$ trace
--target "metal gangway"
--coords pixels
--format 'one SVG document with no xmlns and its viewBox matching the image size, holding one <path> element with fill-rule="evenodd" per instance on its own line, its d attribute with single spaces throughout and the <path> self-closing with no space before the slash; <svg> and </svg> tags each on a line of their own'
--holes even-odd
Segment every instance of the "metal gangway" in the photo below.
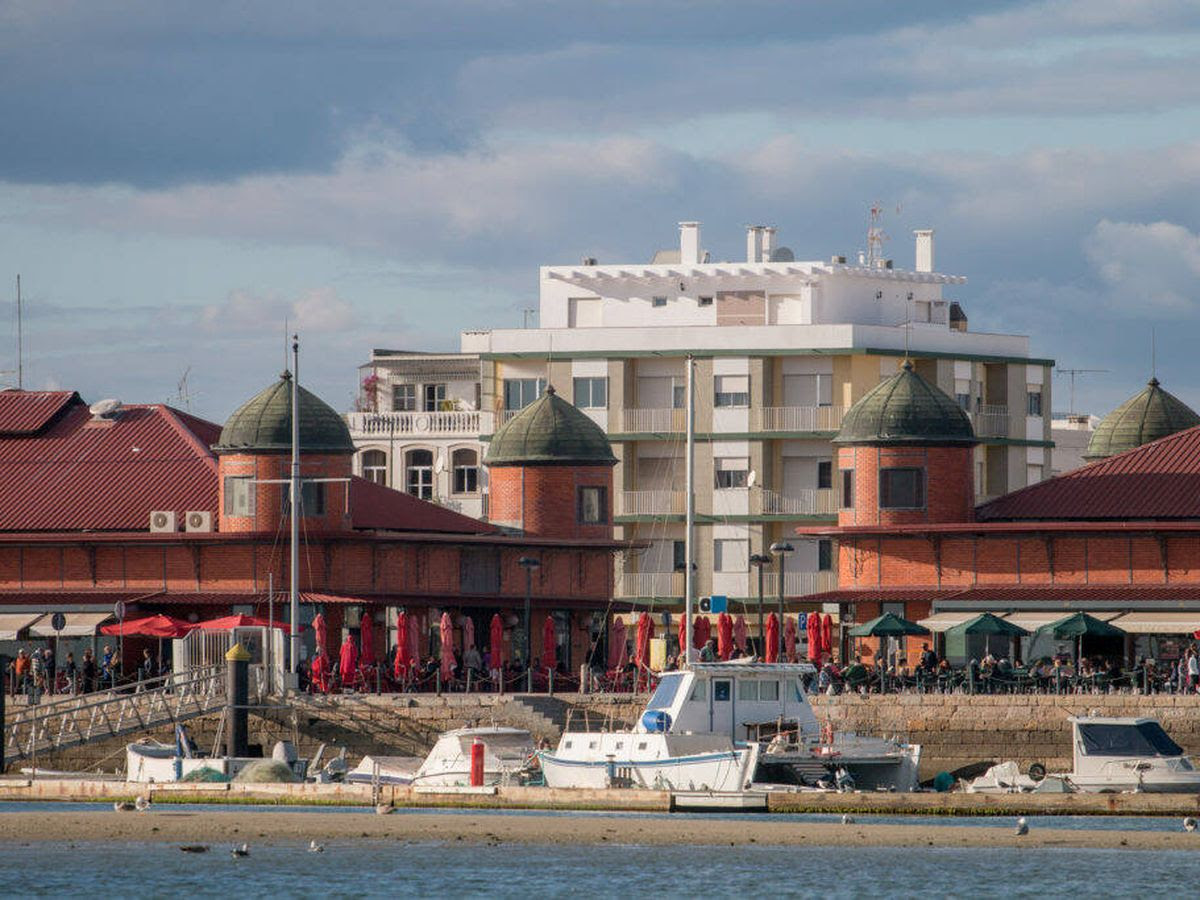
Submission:
<svg viewBox="0 0 1200 900">
<path fill-rule="evenodd" d="M 89 742 L 134 734 L 158 727 L 176 724 L 221 710 L 227 703 L 224 665 L 203 667 L 119 687 L 28 706 L 8 707 L 3 730 L 3 751 L 0 768 L 20 760 L 36 760 L 37 755 L 72 748 Z M 259 703 L 267 692 L 265 673 L 252 671 L 250 682 L 250 703 Z"/>
</svg>

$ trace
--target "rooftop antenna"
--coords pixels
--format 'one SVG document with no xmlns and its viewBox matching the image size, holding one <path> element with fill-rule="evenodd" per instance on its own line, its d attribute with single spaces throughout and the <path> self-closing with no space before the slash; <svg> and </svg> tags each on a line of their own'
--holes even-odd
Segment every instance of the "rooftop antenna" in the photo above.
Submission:
<svg viewBox="0 0 1200 900">
<path fill-rule="evenodd" d="M 1157 381 L 1156 360 L 1156 351 L 1155 328 L 1153 325 L 1151 328 L 1151 351 L 1152 373 L 1152 380 Z"/>
<path fill-rule="evenodd" d="M 21 277 L 18 272 L 16 279 L 17 336 L 17 386 L 18 390 L 23 390 L 23 331 L 22 310 Z"/>
<path fill-rule="evenodd" d="M 537 311 L 536 308 L 522 308 L 523 322 L 523 329 L 529 329 L 529 320 L 531 315 L 535 315 Z"/>
<path fill-rule="evenodd" d="M 877 263 L 883 259 L 883 243 L 891 238 L 883 230 L 881 226 L 882 218 L 884 212 L 882 203 L 877 201 L 870 206 L 869 217 L 869 224 L 867 235 L 866 265 L 873 268 Z"/>
<path fill-rule="evenodd" d="M 191 366 L 189 365 L 185 370 L 177 383 L 176 401 L 183 407 L 186 412 L 191 412 L 190 404 L 191 399 L 188 382 Z"/>
<path fill-rule="evenodd" d="M 1056 368 L 1056 373 L 1070 376 L 1070 402 L 1068 415 L 1075 415 L 1075 380 L 1077 375 L 1106 373 L 1111 370 L 1103 369 L 1069 368 L 1061 368 Z"/>
</svg>

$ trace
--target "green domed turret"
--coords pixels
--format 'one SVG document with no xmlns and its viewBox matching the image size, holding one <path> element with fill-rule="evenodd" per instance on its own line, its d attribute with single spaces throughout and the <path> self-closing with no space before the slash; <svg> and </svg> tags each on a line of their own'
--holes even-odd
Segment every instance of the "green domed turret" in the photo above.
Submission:
<svg viewBox="0 0 1200 900">
<path fill-rule="evenodd" d="M 278 381 L 264 389 L 237 409 L 226 422 L 214 449 L 218 452 L 266 451 L 271 452 L 291 451 L 292 437 L 291 393 L 292 389 L 291 374 L 286 371 Z M 302 453 L 352 454 L 355 450 L 347 425 L 336 411 L 313 393 L 299 386 L 298 401 L 300 416 L 299 445 Z"/>
<path fill-rule="evenodd" d="M 519 412 L 493 435 L 483 462 L 489 466 L 547 465 L 615 465 L 616 461 L 606 434 L 600 427 L 572 404 L 558 397 L 551 385 L 541 397 Z"/>
<path fill-rule="evenodd" d="M 1118 454 L 1200 424 L 1200 416 L 1180 400 L 1162 388 L 1156 378 L 1152 378 L 1147 387 L 1106 416 L 1093 433 L 1083 458 L 1090 462 L 1102 459 Z"/>
<path fill-rule="evenodd" d="M 970 420 L 956 401 L 914 371 L 912 364 L 906 360 L 899 372 L 873 388 L 846 412 L 839 432 L 833 441 L 842 444 L 877 445 L 973 445 L 977 443 Z"/>
</svg>

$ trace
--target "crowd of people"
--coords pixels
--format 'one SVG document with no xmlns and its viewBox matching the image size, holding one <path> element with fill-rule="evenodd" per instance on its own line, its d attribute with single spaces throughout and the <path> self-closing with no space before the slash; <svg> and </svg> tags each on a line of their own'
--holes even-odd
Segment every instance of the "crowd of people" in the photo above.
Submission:
<svg viewBox="0 0 1200 900">
<path fill-rule="evenodd" d="M 7 693 L 12 697 L 25 697 L 31 705 L 51 696 L 70 696 L 114 689 L 131 684 L 136 686 L 147 680 L 167 674 L 170 668 L 169 660 L 154 656 L 148 648 L 144 649 L 139 665 L 127 675 L 119 655 L 111 646 L 105 645 L 99 658 L 91 648 L 85 648 L 77 661 L 73 651 L 67 652 L 61 662 L 57 659 L 52 644 L 41 647 L 24 647 L 10 660 L 4 673 Z"/>
</svg>

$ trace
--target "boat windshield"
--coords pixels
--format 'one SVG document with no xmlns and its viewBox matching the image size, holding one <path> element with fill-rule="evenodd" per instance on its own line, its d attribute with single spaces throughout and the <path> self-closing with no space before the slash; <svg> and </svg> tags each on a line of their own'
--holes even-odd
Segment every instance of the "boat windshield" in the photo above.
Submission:
<svg viewBox="0 0 1200 900">
<path fill-rule="evenodd" d="M 1085 752 L 1090 756 L 1181 756 L 1183 751 L 1166 733 L 1157 722 L 1144 722 L 1137 724 L 1079 724 L 1079 731 Z"/>
<path fill-rule="evenodd" d="M 684 676 L 683 672 L 664 675 L 661 679 L 646 708 L 647 710 L 666 709 L 670 707 L 682 683 Z"/>
</svg>

